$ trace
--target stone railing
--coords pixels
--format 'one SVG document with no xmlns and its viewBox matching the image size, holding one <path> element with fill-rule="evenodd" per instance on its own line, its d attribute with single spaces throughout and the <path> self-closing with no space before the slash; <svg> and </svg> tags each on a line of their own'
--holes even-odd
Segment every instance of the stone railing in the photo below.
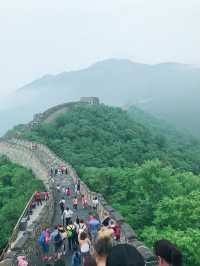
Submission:
<svg viewBox="0 0 200 266">
<path fill-rule="evenodd" d="M 49 182 L 49 161 L 47 161 L 52 159 L 46 156 L 46 154 L 42 154 L 42 151 L 38 152 L 32 151 L 32 143 L 24 141 L 19 141 L 15 139 L 7 141 L 0 140 L 0 155 L 6 155 L 10 160 L 14 162 L 22 165 L 32 170 L 36 177 L 37 178 L 43 181 L 44 185 L 48 188 L 49 192 L 49 200 L 44 202 L 44 204 L 40 207 L 33 209 L 33 215 L 28 215 L 30 214 L 29 210 L 30 205 L 33 200 L 33 195 L 29 200 L 18 221 L 7 244 L 0 257 L 0 259 L 4 259 L 0 264 L 1 265 L 16 265 L 16 256 L 19 254 L 26 254 L 27 257 L 29 257 L 29 261 L 34 261 L 35 265 L 41 265 L 36 255 L 35 245 L 37 242 L 38 235 L 41 231 L 44 226 L 51 226 L 53 218 L 54 212 L 54 191 Z"/>
<path fill-rule="evenodd" d="M 17 253 L 21 252 L 23 249 L 26 254 L 25 250 L 27 249 L 27 243 L 29 239 L 33 239 L 37 234 L 37 228 L 39 227 L 47 221 L 51 221 L 53 216 L 53 212 L 50 210 L 53 210 L 53 204 L 54 204 L 52 195 L 51 194 L 48 201 L 44 201 L 44 193 L 41 193 L 41 198 L 43 201 L 43 205 L 41 206 L 36 206 L 35 197 L 34 199 L 34 194 L 31 196 L 23 211 L 14 228 L 6 246 L 2 252 L 0 256 L 0 260 L 1 260 L 6 257 L 11 258 L 15 257 Z M 30 257 L 30 253 L 29 251 L 29 255 Z M 32 253 L 31 256 L 33 255 Z"/>
<path fill-rule="evenodd" d="M 95 194 L 98 196 L 99 202 L 97 210 L 99 217 L 102 221 L 108 214 L 112 220 L 120 225 L 121 229 L 121 243 L 128 243 L 134 246 L 143 257 L 147 266 L 157 266 L 157 263 L 152 253 L 143 243 L 138 240 L 138 237 L 130 225 L 126 223 L 123 217 L 117 211 L 107 204 L 105 200 L 102 195 L 98 194 L 98 195 L 94 192 L 90 191 L 87 185 L 80 180 L 81 188 L 81 193 L 86 195 L 88 200 L 88 204 L 92 207 L 92 200 Z M 11 139 L 6 141 L 6 145 L 4 142 L 4 145 L 12 148 L 12 152 L 15 148 L 23 151 L 28 153 L 28 158 L 37 158 L 37 162 L 39 162 L 38 166 L 40 165 L 46 169 L 46 177 L 49 172 L 49 167 L 57 167 L 61 165 L 67 166 L 68 173 L 76 183 L 79 178 L 74 168 L 68 163 L 60 159 L 48 148 L 44 145 L 38 143 L 36 149 L 32 150 L 33 143 L 27 141 L 16 139 Z M 11 156 L 9 151 L 8 157 L 12 160 L 12 158 L 16 159 L 15 156 Z M 42 219 L 42 217 L 39 217 L 38 221 Z M 1 149 L 1 141 L 0 143 L 0 151 Z M 38 169 L 39 170 L 37 166 L 36 173 Z M 30 166 L 27 162 L 25 163 Z M 20 163 L 18 160 L 16 162 Z M 53 202 L 51 205 L 53 206 Z M 6 152 L 3 153 L 6 154 Z"/>
<path fill-rule="evenodd" d="M 29 218 L 30 212 L 30 208 L 31 202 L 33 202 L 34 197 L 34 193 L 29 200 L 19 219 L 14 228 L 12 234 L 7 243 L 6 246 L 2 252 L 0 256 L 0 260 L 2 260 L 13 242 L 17 239 L 18 232 L 21 230 L 23 231 L 25 230 L 22 230 L 27 228 L 23 225 L 25 224 L 26 225 Z"/>
</svg>

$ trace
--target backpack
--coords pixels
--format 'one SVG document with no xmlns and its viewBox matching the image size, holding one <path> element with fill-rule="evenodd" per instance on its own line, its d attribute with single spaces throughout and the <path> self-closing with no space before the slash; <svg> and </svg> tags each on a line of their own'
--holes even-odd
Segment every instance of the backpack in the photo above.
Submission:
<svg viewBox="0 0 200 266">
<path fill-rule="evenodd" d="M 38 239 L 38 241 L 39 245 L 43 245 L 45 241 L 45 237 L 43 232 L 42 232 Z"/>
<path fill-rule="evenodd" d="M 64 208 L 64 202 L 62 200 L 60 203 L 60 208 Z"/>
<path fill-rule="evenodd" d="M 69 225 L 68 225 L 66 229 L 67 238 L 72 238 L 74 234 L 74 230 L 75 231 L 73 227 Z"/>
<path fill-rule="evenodd" d="M 62 238 L 60 233 L 59 232 L 55 235 L 54 240 L 54 241 L 57 246 L 61 246 L 62 244 Z"/>
<path fill-rule="evenodd" d="M 79 226 L 78 233 L 81 234 L 79 233 L 86 232 L 86 225 L 84 224 L 80 225 Z"/>
</svg>

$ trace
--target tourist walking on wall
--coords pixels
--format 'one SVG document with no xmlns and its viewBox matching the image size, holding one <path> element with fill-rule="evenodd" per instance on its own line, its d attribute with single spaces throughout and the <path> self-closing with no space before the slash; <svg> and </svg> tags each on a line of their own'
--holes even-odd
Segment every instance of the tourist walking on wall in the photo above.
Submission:
<svg viewBox="0 0 200 266">
<path fill-rule="evenodd" d="M 77 186 L 77 190 L 80 191 L 81 190 L 80 185 L 80 180 L 78 178 Z"/>
<path fill-rule="evenodd" d="M 76 239 L 75 240 L 78 246 L 78 237 L 80 224 L 80 220 L 78 216 L 77 217 L 74 223 L 75 228 L 76 232 Z"/>
<path fill-rule="evenodd" d="M 62 236 L 58 229 L 58 226 L 55 226 L 55 228 L 53 232 L 52 232 L 50 236 L 50 240 L 53 242 L 55 253 L 58 259 L 59 259 L 63 251 L 63 241 Z"/>
<path fill-rule="evenodd" d="M 96 239 L 98 228 L 99 230 L 100 223 L 96 218 L 94 215 L 93 218 L 88 222 L 89 230 L 90 233 L 93 241 L 94 240 Z"/>
<path fill-rule="evenodd" d="M 80 180 L 79 179 L 77 180 L 76 178 L 77 191 L 77 196 L 80 196 L 81 195 L 80 188 Z"/>
<path fill-rule="evenodd" d="M 69 186 L 66 190 L 66 194 L 68 198 L 70 198 L 72 194 L 70 187 Z"/>
<path fill-rule="evenodd" d="M 55 169 L 54 175 L 55 177 L 58 173 L 58 169 L 56 167 Z"/>
<path fill-rule="evenodd" d="M 77 195 L 78 185 L 76 182 L 74 185 L 74 191 L 75 195 Z"/>
<path fill-rule="evenodd" d="M 73 247 L 76 247 L 76 231 L 75 227 L 72 222 L 71 220 L 70 220 L 66 228 L 66 232 L 68 241 L 68 246 L 70 251 L 71 251 L 75 248 Z"/>
<path fill-rule="evenodd" d="M 83 219 L 81 219 L 79 223 L 78 235 L 79 235 L 83 232 L 87 233 L 87 225 L 85 224 Z"/>
<path fill-rule="evenodd" d="M 18 256 L 17 258 L 18 266 L 28 266 L 28 263 L 25 256 Z"/>
<path fill-rule="evenodd" d="M 79 235 L 79 243 L 81 254 L 83 258 L 83 263 L 84 265 L 84 261 L 86 257 L 90 254 L 90 251 L 91 243 L 87 235 L 87 233 L 83 232 Z"/>
<path fill-rule="evenodd" d="M 73 210 L 74 208 L 77 212 L 78 206 L 78 200 L 76 196 L 75 196 L 72 201 L 73 205 Z"/>
<path fill-rule="evenodd" d="M 48 229 L 46 227 L 42 232 L 38 239 L 38 242 L 42 250 L 44 257 L 43 255 L 43 259 L 46 259 L 47 255 L 47 254 L 49 251 L 49 244 L 50 234 Z"/>
<path fill-rule="evenodd" d="M 61 210 L 61 214 L 63 214 L 65 208 L 65 204 L 66 202 L 63 196 L 59 203 L 60 208 Z"/>
<path fill-rule="evenodd" d="M 65 174 L 68 175 L 68 171 L 66 166 L 65 170 Z"/>
<path fill-rule="evenodd" d="M 163 240 L 156 241 L 154 245 L 154 252 L 157 257 L 157 258 L 159 265 L 160 266 L 182 266 L 182 257 L 181 253 L 174 244 L 173 245 L 170 241 L 166 240 L 163 239 Z"/>
<path fill-rule="evenodd" d="M 41 205 L 42 205 L 41 197 L 41 193 L 37 191 L 36 191 L 34 195 L 35 201 L 36 201 L 38 206 Z"/>
<path fill-rule="evenodd" d="M 51 167 L 50 172 L 51 179 L 53 176 L 53 167 Z"/>
<path fill-rule="evenodd" d="M 97 197 L 96 195 L 93 199 L 92 203 L 93 205 L 93 209 L 96 210 L 97 210 L 97 207 L 99 202 Z"/>
<path fill-rule="evenodd" d="M 82 206 L 83 208 L 87 208 L 88 206 L 87 200 L 87 196 L 86 195 L 82 195 L 81 198 Z"/>
<path fill-rule="evenodd" d="M 81 254 L 78 250 L 76 246 L 74 249 L 74 252 L 72 256 L 71 266 L 81 266 Z"/>
<path fill-rule="evenodd" d="M 58 194 L 60 191 L 60 185 L 57 185 L 56 187 Z"/>
<path fill-rule="evenodd" d="M 46 192 L 44 192 L 45 201 L 49 200 L 49 194 L 47 190 Z"/>
<path fill-rule="evenodd" d="M 70 207 L 67 207 L 65 211 L 64 209 L 63 216 L 64 221 L 65 219 L 66 226 L 71 222 L 72 214 L 73 216 L 73 211 L 68 208 Z"/>
<path fill-rule="evenodd" d="M 80 224 L 80 220 L 78 216 L 77 216 L 75 221 L 74 224 L 75 228 L 78 234 L 78 232 Z"/>
</svg>

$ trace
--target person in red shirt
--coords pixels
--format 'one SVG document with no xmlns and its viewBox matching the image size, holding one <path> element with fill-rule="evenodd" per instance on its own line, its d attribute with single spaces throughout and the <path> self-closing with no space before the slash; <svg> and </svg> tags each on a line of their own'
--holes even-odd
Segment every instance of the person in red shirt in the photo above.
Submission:
<svg viewBox="0 0 200 266">
<path fill-rule="evenodd" d="M 42 205 L 41 197 L 41 193 L 37 191 L 36 190 L 34 197 L 35 197 L 35 201 L 36 201 L 38 206 L 41 205 Z"/>
<path fill-rule="evenodd" d="M 111 222 L 111 224 L 110 228 L 112 228 L 114 232 L 115 240 L 119 241 L 120 240 L 121 230 L 119 224 L 115 224 L 112 220 Z"/>
<path fill-rule="evenodd" d="M 70 188 L 68 187 L 66 190 L 67 197 L 71 197 L 71 195 L 72 193 Z"/>
<path fill-rule="evenodd" d="M 49 194 L 46 190 L 46 192 L 44 192 L 45 200 L 47 201 L 49 198 Z"/>
</svg>

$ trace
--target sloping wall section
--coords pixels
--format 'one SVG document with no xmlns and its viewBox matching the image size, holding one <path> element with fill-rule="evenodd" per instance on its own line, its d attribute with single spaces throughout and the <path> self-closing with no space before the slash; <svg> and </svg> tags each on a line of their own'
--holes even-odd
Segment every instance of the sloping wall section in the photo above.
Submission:
<svg viewBox="0 0 200 266">
<path fill-rule="evenodd" d="M 47 187 L 50 187 L 51 195 L 51 199 L 49 202 L 49 206 L 38 217 L 36 224 L 40 224 L 45 220 L 51 221 L 51 217 L 53 212 L 54 204 L 54 197 L 53 193 L 54 189 L 49 186 L 49 181 L 48 179 L 50 167 L 57 167 L 60 165 L 64 165 L 67 167 L 69 175 L 73 178 L 74 182 L 78 180 L 77 174 L 74 168 L 69 164 L 60 159 L 51 151 L 45 146 L 37 143 L 37 149 L 33 150 L 32 151 L 33 143 L 17 139 L 4 140 L 0 141 L 0 153 L 8 156 L 11 160 L 31 169 L 35 174 L 39 178 L 44 182 Z M 99 199 L 98 214 L 101 220 L 108 214 L 111 218 L 111 219 L 120 224 L 122 232 L 121 235 L 121 242 L 130 244 L 136 247 L 138 251 L 143 257 L 146 263 L 146 266 L 157 266 L 156 260 L 152 253 L 143 243 L 139 241 L 137 236 L 131 226 L 124 221 L 124 219 L 117 211 L 107 204 L 103 197 L 99 193 L 98 197 Z M 34 252 L 32 249 L 32 244 L 31 238 L 35 233 L 33 227 L 29 233 L 29 237 L 27 237 L 25 243 L 21 247 L 29 252 L 28 256 L 31 257 Z M 81 192 L 87 195 L 88 200 L 88 204 L 92 206 L 92 200 L 96 193 L 91 191 L 87 186 L 81 181 Z M 49 212 L 50 208 L 53 209 Z"/>
</svg>

